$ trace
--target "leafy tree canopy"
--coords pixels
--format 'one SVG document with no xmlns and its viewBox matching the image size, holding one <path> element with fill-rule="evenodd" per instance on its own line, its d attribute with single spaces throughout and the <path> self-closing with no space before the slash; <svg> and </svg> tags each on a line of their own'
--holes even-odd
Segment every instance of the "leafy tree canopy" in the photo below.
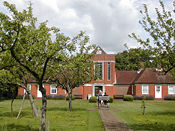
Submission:
<svg viewBox="0 0 175 131">
<path fill-rule="evenodd" d="M 175 69 L 175 24 L 175 11 L 173 8 L 171 11 L 167 11 L 165 8 L 163 1 L 160 0 L 160 2 L 161 10 L 157 8 L 155 9 L 156 13 L 156 19 L 151 17 L 149 13 L 148 8 L 146 4 L 144 5 L 144 9 L 140 11 L 142 18 L 139 22 L 143 28 L 149 35 L 147 39 L 146 40 L 138 36 L 134 33 L 133 33 L 129 36 L 133 38 L 140 44 L 147 48 L 154 53 L 155 59 L 154 61 L 160 65 L 165 73 L 171 72 L 173 73 Z M 175 9 L 175 1 L 171 3 L 174 7 Z"/>
<path fill-rule="evenodd" d="M 127 50 L 126 50 L 120 53 L 116 54 L 116 69 L 119 70 L 139 70 L 139 69 L 144 67 L 146 68 L 155 67 L 155 63 L 153 63 L 153 59 L 154 59 L 152 51 L 148 50 L 149 49 L 136 48 L 132 48 Z"/>
</svg>

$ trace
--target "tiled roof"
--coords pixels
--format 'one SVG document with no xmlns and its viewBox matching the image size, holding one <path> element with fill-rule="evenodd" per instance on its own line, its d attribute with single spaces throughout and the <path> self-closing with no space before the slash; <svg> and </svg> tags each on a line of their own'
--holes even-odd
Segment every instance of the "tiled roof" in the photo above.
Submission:
<svg viewBox="0 0 175 131">
<path fill-rule="evenodd" d="M 138 72 L 137 78 L 132 82 L 135 83 L 157 83 L 157 74 L 155 69 L 151 68 L 145 68 L 147 69 L 143 69 L 139 74 Z"/>
<path fill-rule="evenodd" d="M 116 82 L 117 84 L 121 84 L 125 85 L 126 83 L 126 85 L 131 84 L 132 84 L 132 83 L 135 79 L 137 75 L 137 72 L 135 71 L 116 71 L 116 80 L 117 78 Z"/>
<path fill-rule="evenodd" d="M 116 74 L 117 84 L 127 84 L 125 85 L 134 84 L 175 84 L 175 82 L 169 74 L 165 75 L 155 70 L 157 69 L 154 68 L 147 68 L 140 71 L 141 72 L 131 71 L 116 71 Z"/>
</svg>

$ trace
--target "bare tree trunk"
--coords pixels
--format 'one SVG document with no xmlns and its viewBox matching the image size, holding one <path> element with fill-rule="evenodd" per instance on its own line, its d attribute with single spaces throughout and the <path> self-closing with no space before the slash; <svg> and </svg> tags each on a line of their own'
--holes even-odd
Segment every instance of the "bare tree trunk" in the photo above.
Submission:
<svg viewBox="0 0 175 131">
<path fill-rule="evenodd" d="M 38 85 L 41 86 L 39 88 L 42 93 L 42 110 L 41 123 L 41 131 L 46 131 L 46 113 L 47 103 L 46 96 L 46 92 L 45 88 L 42 87 L 42 84 Z"/>
<path fill-rule="evenodd" d="M 72 111 L 72 89 L 70 89 L 69 92 L 69 110 Z"/>
<path fill-rule="evenodd" d="M 21 113 L 23 106 L 26 94 L 25 92 L 23 98 L 19 112 L 16 119 L 18 119 Z"/>
<path fill-rule="evenodd" d="M 14 98 L 12 98 L 11 105 L 11 117 L 13 117 L 13 106 Z"/>
<path fill-rule="evenodd" d="M 31 94 L 29 90 L 28 94 L 29 96 L 29 100 L 31 104 L 33 112 L 35 117 L 38 117 L 39 116 L 38 113 L 37 109 L 33 100 L 32 94 Z"/>
</svg>

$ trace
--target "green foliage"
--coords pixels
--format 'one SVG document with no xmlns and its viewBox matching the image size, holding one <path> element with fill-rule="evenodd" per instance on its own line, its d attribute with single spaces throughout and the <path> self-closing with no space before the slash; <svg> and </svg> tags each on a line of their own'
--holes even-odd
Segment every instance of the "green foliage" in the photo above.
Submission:
<svg viewBox="0 0 175 131">
<path fill-rule="evenodd" d="M 65 100 L 65 96 L 61 95 L 48 95 L 46 98 L 49 100 Z"/>
<path fill-rule="evenodd" d="M 136 131 L 157 131 L 161 130 L 172 131 L 175 129 L 174 120 L 175 122 L 175 106 L 174 101 L 146 101 L 146 116 L 142 115 L 142 109 L 140 108 L 141 104 L 141 101 L 125 102 L 127 101 L 114 101 L 114 103 L 110 105 L 111 108 L 118 109 L 118 110 L 112 112 L 116 115 L 116 117 L 126 122 L 131 129 L 131 130 Z"/>
<path fill-rule="evenodd" d="M 73 95 L 72 94 L 72 99 L 70 100 L 75 100 L 75 96 Z M 66 100 L 69 100 L 69 96 L 70 95 L 66 96 Z"/>
<path fill-rule="evenodd" d="M 154 63 L 158 64 L 162 68 L 165 73 L 165 74 L 169 72 L 174 72 L 172 73 L 175 77 L 174 73 L 175 63 L 175 49 L 174 51 L 175 43 L 174 44 L 175 36 L 175 30 L 174 32 L 175 26 L 175 19 L 174 15 L 175 13 L 173 8 L 170 11 L 166 11 L 163 1 L 160 0 L 160 2 L 161 10 L 157 8 L 155 10 L 157 16 L 156 19 L 152 18 L 150 14 L 149 13 L 148 8 L 146 4 L 144 5 L 144 9 L 140 11 L 142 18 L 139 22 L 142 26 L 143 28 L 149 35 L 146 40 L 143 38 L 141 38 L 134 33 L 131 34 L 130 37 L 133 38 L 140 44 L 154 53 Z M 173 7 L 174 7 L 175 7 L 175 1 L 173 4 L 172 2 Z"/>
<path fill-rule="evenodd" d="M 65 131 L 73 131 L 71 130 L 78 131 L 105 131 L 104 128 L 103 124 L 98 111 L 90 111 L 87 109 L 94 109 L 96 108 L 96 104 L 89 104 L 88 101 L 80 100 L 73 101 L 73 104 L 75 108 L 70 112 L 69 110 L 68 112 L 67 103 L 69 102 L 62 100 L 48 100 L 47 103 L 47 125 L 49 122 L 50 131 L 54 131 L 58 130 Z M 5 101 L 0 101 L 0 112 L 0 121 L 1 119 L 0 126 L 0 131 L 39 131 L 40 129 L 40 117 L 34 119 L 33 117 L 31 108 L 29 100 L 25 100 L 20 118 L 20 119 L 16 120 L 16 117 L 19 110 L 21 104 L 21 100 L 15 100 L 14 103 L 14 116 L 12 119 L 10 116 L 10 106 L 6 106 L 10 104 L 11 100 L 3 100 Z M 38 108 L 38 110 L 41 110 L 41 100 L 39 99 L 35 99 L 35 103 Z"/>
<path fill-rule="evenodd" d="M 23 99 L 23 95 L 19 95 L 15 98 L 18 99 Z M 27 95 L 26 94 L 25 99 L 29 99 L 29 96 Z M 31 96 L 33 97 L 34 100 L 35 98 L 35 96 Z"/>
<path fill-rule="evenodd" d="M 123 100 L 126 101 L 133 101 L 134 97 L 131 95 L 124 95 Z"/>
<path fill-rule="evenodd" d="M 142 99 L 149 100 L 154 100 L 154 97 L 153 97 L 149 95 L 144 95 L 146 96 L 134 96 L 134 100 L 144 100 Z"/>
<path fill-rule="evenodd" d="M 113 103 L 114 98 L 111 96 L 109 96 L 110 98 L 109 102 L 112 103 Z"/>
<path fill-rule="evenodd" d="M 89 100 L 89 103 L 96 103 L 97 101 L 97 97 L 95 96 L 91 96 Z"/>
<path fill-rule="evenodd" d="M 139 70 L 139 69 L 144 67 L 146 68 L 155 67 L 155 64 L 153 63 L 152 62 L 154 58 L 153 57 L 153 52 L 151 52 L 151 51 L 147 49 L 137 48 L 133 48 L 126 50 L 120 53 L 117 53 L 115 57 L 116 57 L 116 66 L 115 66 L 117 70 Z"/>
</svg>

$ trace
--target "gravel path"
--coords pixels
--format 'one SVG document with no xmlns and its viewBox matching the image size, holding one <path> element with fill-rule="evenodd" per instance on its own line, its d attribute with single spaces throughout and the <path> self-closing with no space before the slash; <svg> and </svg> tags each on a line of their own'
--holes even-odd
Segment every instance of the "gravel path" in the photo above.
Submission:
<svg viewBox="0 0 175 131">
<path fill-rule="evenodd" d="M 117 116 L 112 113 L 109 108 L 101 108 L 99 111 L 100 115 L 104 125 L 106 131 L 131 131 L 129 128 L 124 122 L 117 118 Z"/>
</svg>

